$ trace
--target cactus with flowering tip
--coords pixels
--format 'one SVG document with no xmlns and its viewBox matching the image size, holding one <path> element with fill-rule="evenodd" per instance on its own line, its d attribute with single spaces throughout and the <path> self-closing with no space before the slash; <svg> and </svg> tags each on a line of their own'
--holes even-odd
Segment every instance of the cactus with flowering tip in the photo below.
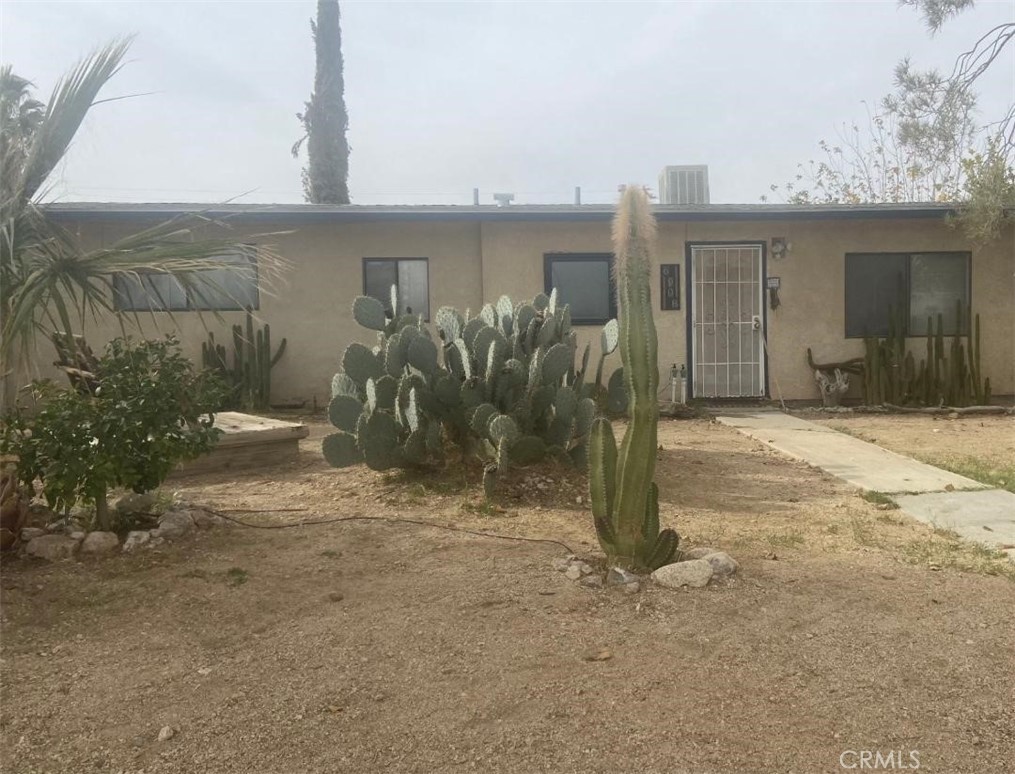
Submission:
<svg viewBox="0 0 1015 774">
<path fill-rule="evenodd" d="M 657 450 L 658 386 L 657 339 L 651 304 L 651 270 L 655 245 L 655 224 L 648 198 L 642 188 L 629 186 L 624 192 L 612 227 L 619 285 L 619 343 L 628 398 L 629 423 L 619 451 L 609 421 L 601 416 L 592 423 L 588 453 L 592 510 L 598 539 L 610 563 L 638 571 L 650 571 L 673 561 L 679 538 L 672 529 L 659 530 L 658 490 L 653 480 Z"/>
</svg>

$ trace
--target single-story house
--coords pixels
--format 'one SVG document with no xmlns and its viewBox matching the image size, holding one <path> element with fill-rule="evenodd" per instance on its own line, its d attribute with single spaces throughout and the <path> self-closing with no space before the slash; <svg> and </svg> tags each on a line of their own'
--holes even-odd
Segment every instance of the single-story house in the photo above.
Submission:
<svg viewBox="0 0 1015 774">
<path fill-rule="evenodd" d="M 946 221 L 953 207 L 935 203 L 856 205 L 710 204 L 656 206 L 659 240 L 655 309 L 662 385 L 667 384 L 671 366 L 687 368 L 689 398 L 817 400 L 820 396 L 805 356 L 809 347 L 818 361 L 837 361 L 862 354 L 864 334 L 887 334 L 890 310 L 905 304 L 905 324 L 918 358 L 929 315 L 943 314 L 947 334 L 957 331 L 956 302 L 981 315 L 983 373 L 990 377 L 996 397 L 1015 394 L 1015 234 L 1011 228 L 989 245 L 973 245 Z M 249 243 L 267 242 L 293 266 L 271 294 L 254 286 L 235 289 L 272 328 L 273 339 L 288 338 L 287 352 L 273 372 L 273 403 L 327 404 L 331 380 L 346 345 L 355 339 L 373 345 L 374 334 L 355 325 L 350 310 L 353 299 L 364 292 L 386 301 L 391 283 L 400 287 L 400 304 L 428 317 L 444 304 L 477 313 L 483 303 L 507 295 L 517 302 L 556 287 L 561 300 L 569 304 L 582 341 L 591 341 L 597 353 L 600 326 L 617 313 L 611 274 L 611 205 L 400 206 L 248 205 L 66 203 L 47 206 L 47 214 L 95 246 L 184 212 L 201 211 L 231 223 L 231 238 Z M 200 346 L 210 328 L 228 343 L 227 326 L 243 318 L 230 299 L 191 299 L 167 286 L 161 295 L 172 310 L 139 316 L 150 332 L 153 318 L 164 331 L 177 327 L 189 355 L 200 361 Z M 95 349 L 121 331 L 113 319 L 89 324 L 84 333 Z M 150 301 L 139 286 L 119 295 L 122 303 L 147 309 Z M 224 323 L 195 309 L 221 307 Z"/>
</svg>

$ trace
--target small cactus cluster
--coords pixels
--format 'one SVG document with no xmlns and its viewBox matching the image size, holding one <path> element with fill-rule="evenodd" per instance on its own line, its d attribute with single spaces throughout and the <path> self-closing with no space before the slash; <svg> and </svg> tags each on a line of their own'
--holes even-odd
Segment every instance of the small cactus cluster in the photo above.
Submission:
<svg viewBox="0 0 1015 774">
<path fill-rule="evenodd" d="M 980 319 L 978 313 L 971 321 L 959 302 L 955 320 L 966 320 L 967 333 L 954 335 L 946 352 L 942 315 L 937 315 L 935 329 L 930 318 L 927 323 L 926 356 L 917 367 L 913 353 L 907 351 L 904 322 L 898 314 L 891 315 L 888 335 L 885 339 L 865 338 L 865 353 L 863 361 L 864 402 L 869 405 L 885 404 L 938 406 L 945 405 L 957 407 L 989 404 L 991 392 L 990 379 L 983 377 L 980 360 Z"/>
<path fill-rule="evenodd" d="M 589 446 L 590 497 L 597 536 L 609 562 L 636 571 L 652 571 L 674 560 L 679 538 L 673 529 L 659 530 L 658 488 L 653 480 L 657 450 L 658 392 L 657 339 L 651 304 L 651 270 L 654 247 L 655 223 L 646 193 L 638 187 L 626 187 L 613 226 L 619 285 L 619 317 L 620 346 L 630 419 L 619 451 L 610 422 L 601 416 L 593 421 Z"/>
<path fill-rule="evenodd" d="M 549 455 L 564 456 L 583 466 L 591 424 L 597 412 L 592 384 L 585 383 L 590 354 L 586 346 L 579 368 L 575 369 L 576 341 L 567 305 L 558 305 L 555 292 L 516 306 L 507 296 L 484 306 L 475 318 L 445 305 L 433 317 L 439 340 L 435 341 L 419 316 L 389 318 L 379 300 L 361 296 L 354 301 L 353 316 L 360 325 L 377 332 L 378 344 L 372 349 L 356 342 L 345 349 L 341 371 L 334 377 L 329 415 L 339 432 L 325 438 L 323 451 L 330 464 L 341 467 L 362 462 L 377 470 L 435 464 L 442 460 L 445 440 L 457 443 L 466 454 L 484 461 L 484 487 L 490 495 L 499 476 L 513 465 L 529 465 Z M 617 327 L 614 321 L 605 329 L 599 367 L 617 345 Z M 392 308 L 397 308 L 397 290 L 392 287 Z"/>
<path fill-rule="evenodd" d="M 284 337 L 273 355 L 271 351 L 270 325 L 266 324 L 261 328 L 255 328 L 252 313 L 247 310 L 245 326 L 237 325 L 232 326 L 233 349 L 233 364 L 231 369 L 227 363 L 225 346 L 216 343 L 213 333 L 209 332 L 208 341 L 202 343 L 202 366 L 217 373 L 230 389 L 225 408 L 242 408 L 246 410 L 264 410 L 270 407 L 271 371 L 284 354 L 288 342 Z"/>
</svg>

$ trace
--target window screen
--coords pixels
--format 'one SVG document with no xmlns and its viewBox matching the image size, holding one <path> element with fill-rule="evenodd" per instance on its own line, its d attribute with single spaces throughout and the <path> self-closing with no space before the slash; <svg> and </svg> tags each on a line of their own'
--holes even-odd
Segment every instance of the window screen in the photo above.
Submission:
<svg viewBox="0 0 1015 774">
<path fill-rule="evenodd" d="M 936 329 L 937 316 L 941 314 L 945 336 L 965 332 L 967 315 L 970 307 L 969 282 L 969 253 L 941 252 L 935 253 L 846 254 L 845 291 L 846 337 L 887 336 L 892 315 L 896 315 L 910 337 L 927 335 L 928 318 L 932 318 L 932 334 Z M 959 304 L 962 310 L 961 320 L 958 313 Z"/>
<path fill-rule="evenodd" d="M 387 259 L 367 258 L 364 262 L 364 293 L 381 301 L 384 305 L 387 312 L 391 315 L 391 286 L 397 286 L 399 306 L 398 314 L 411 314 L 422 315 L 425 320 L 429 319 L 428 258 Z"/>
<path fill-rule="evenodd" d="M 259 305 L 256 258 L 252 250 L 248 252 L 237 252 L 217 257 L 231 267 L 202 272 L 202 281 L 193 290 L 191 300 L 191 308 L 201 310 L 227 311 L 232 310 L 258 309 Z"/>
<path fill-rule="evenodd" d="M 252 245 L 249 249 L 215 257 L 228 266 L 218 269 L 199 272 L 200 280 L 188 291 L 172 276 L 157 272 L 140 272 L 136 275 L 124 274 L 115 276 L 113 284 L 115 308 L 120 311 L 173 311 L 196 310 L 226 311 L 258 308 L 259 302 L 256 251 Z"/>
<path fill-rule="evenodd" d="M 938 314 L 942 317 L 944 335 L 950 335 L 966 332 L 966 320 L 969 309 L 969 284 L 967 255 L 963 253 L 912 254 L 910 261 L 910 335 L 927 335 L 936 331 Z M 960 306 L 963 311 L 961 320 L 957 313 Z M 931 330 L 927 330 L 928 318 L 932 324 Z"/>
<path fill-rule="evenodd" d="M 559 304 L 569 304 L 572 322 L 576 324 L 601 324 L 616 316 L 616 295 L 612 275 L 613 256 L 609 254 L 546 254 L 544 258 L 544 290 L 548 295 L 555 287 Z"/>
<path fill-rule="evenodd" d="M 120 311 L 179 311 L 189 309 L 185 290 L 175 278 L 169 275 L 155 272 L 146 272 L 135 275 L 122 274 L 114 276 L 114 307 Z"/>
</svg>

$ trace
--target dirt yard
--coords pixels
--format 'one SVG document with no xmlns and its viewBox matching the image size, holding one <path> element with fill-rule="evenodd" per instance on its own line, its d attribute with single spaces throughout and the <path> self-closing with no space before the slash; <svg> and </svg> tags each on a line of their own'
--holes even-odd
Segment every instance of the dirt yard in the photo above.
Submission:
<svg viewBox="0 0 1015 774">
<path fill-rule="evenodd" d="M 876 414 L 840 414 L 830 418 L 806 412 L 801 417 L 880 445 L 889 449 L 1015 492 L 1015 416 L 970 416 L 962 417 Z"/>
<path fill-rule="evenodd" d="M 1009 564 L 867 502 L 834 479 L 776 454 L 728 428 L 699 419 L 662 424 L 658 471 L 664 519 L 692 546 L 713 545 L 741 561 L 741 575 L 729 585 L 679 592 L 650 587 L 635 595 L 582 588 L 550 568 L 563 547 L 493 539 L 405 524 L 354 522 L 280 529 L 216 528 L 189 540 L 110 560 L 46 565 L 8 559 L 2 572 L 2 769 L 6 772 L 261 773 L 318 772 L 837 772 L 863 751 L 918 757 L 921 770 L 953 774 L 1008 772 L 1015 757 L 1015 589 Z M 588 558 L 598 557 L 581 477 L 563 468 L 518 473 L 495 508 L 483 504 L 479 483 L 461 471 L 431 480 L 327 468 L 317 452 L 326 428 L 316 423 L 298 461 L 253 474 L 182 479 L 172 485 L 184 497 L 265 527 L 340 516 L 400 516 L 497 534 L 558 539 Z M 160 727 L 176 730 L 169 741 L 156 741 Z M 258 515 L 237 510 L 307 509 Z"/>
</svg>

